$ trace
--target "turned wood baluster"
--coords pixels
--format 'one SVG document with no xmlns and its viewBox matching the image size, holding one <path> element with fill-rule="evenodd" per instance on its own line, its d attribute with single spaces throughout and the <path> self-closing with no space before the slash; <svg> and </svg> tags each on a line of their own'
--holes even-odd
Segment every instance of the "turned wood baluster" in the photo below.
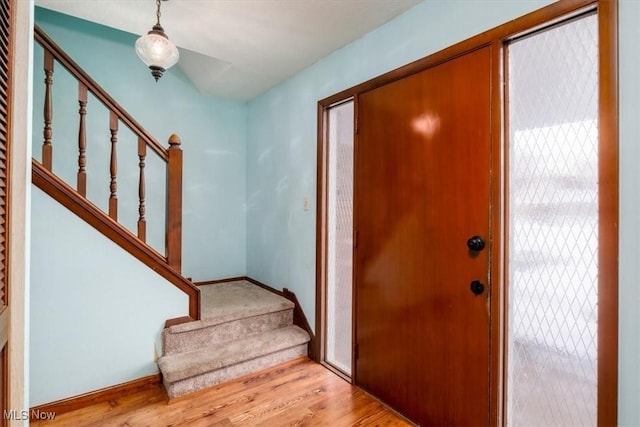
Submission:
<svg viewBox="0 0 640 427">
<path fill-rule="evenodd" d="M 78 137 L 78 145 L 79 151 L 77 181 L 77 190 L 82 196 L 86 197 L 86 184 L 87 180 L 86 169 L 86 127 L 85 122 L 87 99 L 87 88 L 83 83 L 79 82 L 78 100 L 79 104 L 79 113 L 80 119 Z"/>
<path fill-rule="evenodd" d="M 52 117 L 53 113 L 52 102 L 52 90 L 54 66 L 54 59 L 52 53 L 46 50 L 44 52 L 45 91 L 44 106 L 44 128 L 43 132 L 44 140 L 42 150 L 42 163 L 45 168 L 50 171 L 52 170 Z"/>
<path fill-rule="evenodd" d="M 118 202 L 117 197 L 117 150 L 116 150 L 118 127 L 118 119 L 116 113 L 111 110 L 110 117 L 111 149 L 110 164 L 110 186 L 109 209 L 109 216 L 113 219 L 117 221 Z"/>
<path fill-rule="evenodd" d="M 179 137 L 173 133 L 169 140 L 169 144 L 167 166 L 167 199 L 166 222 L 166 251 L 168 264 L 177 271 L 181 272 L 182 219 L 182 175 L 183 153 L 180 147 L 181 142 Z"/>
<path fill-rule="evenodd" d="M 145 197 L 145 177 L 144 173 L 146 153 L 146 142 L 141 138 L 139 138 L 138 142 L 139 170 L 139 208 L 138 231 L 138 236 L 144 243 L 146 241 Z"/>
</svg>

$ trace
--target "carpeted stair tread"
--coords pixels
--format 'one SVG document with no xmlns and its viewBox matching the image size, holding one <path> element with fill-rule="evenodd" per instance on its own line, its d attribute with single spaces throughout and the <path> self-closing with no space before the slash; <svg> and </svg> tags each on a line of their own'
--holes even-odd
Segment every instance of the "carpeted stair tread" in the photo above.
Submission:
<svg viewBox="0 0 640 427">
<path fill-rule="evenodd" d="M 299 345 L 307 343 L 310 338 L 307 332 L 296 326 L 292 325 L 229 342 L 213 345 L 200 349 L 161 357 L 158 361 L 159 366 L 165 381 L 171 383 L 253 359 Z"/>
<path fill-rule="evenodd" d="M 202 320 L 175 325 L 168 329 L 173 333 L 179 333 L 221 324 L 244 318 L 293 309 L 296 305 L 285 298 L 268 291 L 245 280 L 236 281 L 210 285 L 200 286 Z"/>
<path fill-rule="evenodd" d="M 243 318 L 221 323 L 212 322 L 208 320 L 192 322 L 186 327 L 179 325 L 165 329 L 162 334 L 163 354 L 167 355 L 186 352 L 213 345 L 230 341 L 292 325 L 293 321 L 293 309 L 281 311 Z"/>
<path fill-rule="evenodd" d="M 256 311 L 252 314 L 246 312 L 241 315 L 237 314 L 231 314 L 222 316 L 205 318 L 200 320 L 183 323 L 171 326 L 167 330 L 168 332 L 174 334 L 178 334 L 182 333 L 224 324 L 247 318 L 254 318 L 265 314 L 276 313 L 292 309 L 294 307 L 288 307 L 284 310 L 278 307 L 277 311 L 274 306 L 273 309 L 267 310 Z"/>
</svg>

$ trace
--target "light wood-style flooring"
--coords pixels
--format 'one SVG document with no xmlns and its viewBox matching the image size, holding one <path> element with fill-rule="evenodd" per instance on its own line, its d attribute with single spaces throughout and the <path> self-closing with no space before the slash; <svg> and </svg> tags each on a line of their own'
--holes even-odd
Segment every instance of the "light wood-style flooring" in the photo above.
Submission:
<svg viewBox="0 0 640 427">
<path fill-rule="evenodd" d="M 31 422 L 33 426 L 211 426 L 405 426 L 411 425 L 380 403 L 322 366 L 306 358 L 302 358 L 169 402 L 161 386 L 107 402 L 59 415 L 52 421 Z"/>
</svg>

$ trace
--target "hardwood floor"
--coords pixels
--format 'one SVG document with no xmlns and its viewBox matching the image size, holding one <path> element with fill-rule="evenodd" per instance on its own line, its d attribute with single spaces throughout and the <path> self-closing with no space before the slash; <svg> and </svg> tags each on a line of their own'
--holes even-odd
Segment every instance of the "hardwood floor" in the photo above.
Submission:
<svg viewBox="0 0 640 427">
<path fill-rule="evenodd" d="M 53 421 L 31 422 L 33 426 L 195 426 L 366 426 L 407 426 L 411 425 L 380 403 L 320 365 L 305 358 L 291 362 L 168 402 L 166 393 L 159 387 L 57 416 Z"/>
</svg>

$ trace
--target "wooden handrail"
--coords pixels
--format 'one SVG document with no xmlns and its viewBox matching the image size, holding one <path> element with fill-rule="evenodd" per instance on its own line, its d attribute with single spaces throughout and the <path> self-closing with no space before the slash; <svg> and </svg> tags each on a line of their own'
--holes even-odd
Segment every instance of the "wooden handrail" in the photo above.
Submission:
<svg viewBox="0 0 640 427">
<path fill-rule="evenodd" d="M 177 287 L 189 296 L 189 316 L 195 319 L 200 319 L 200 289 L 169 265 L 166 259 L 160 254 L 144 243 L 128 230 L 107 215 L 99 208 L 78 193 L 70 186 L 48 170 L 36 160 L 32 160 L 32 182 L 39 188 L 54 198 L 90 225 L 127 251 Z"/>
<path fill-rule="evenodd" d="M 145 129 L 136 121 L 99 85 L 48 36 L 40 27 L 36 25 L 34 31 L 34 39 L 56 60 L 62 65 L 97 98 L 111 111 L 115 113 L 118 119 L 122 122 L 158 154 L 163 160 L 167 161 L 168 157 L 167 150 Z"/>
<path fill-rule="evenodd" d="M 199 289 L 181 275 L 182 229 L 182 172 L 183 156 L 179 137 L 174 134 L 169 138 L 169 148 L 165 148 L 147 131 L 140 125 L 83 70 L 39 27 L 35 25 L 34 38 L 44 49 L 45 88 L 42 163 L 33 160 L 32 182 L 99 231 L 143 262 L 187 294 L 189 298 L 189 316 L 200 319 L 200 298 Z M 53 112 L 52 91 L 55 62 L 63 66 L 78 82 L 77 100 L 79 107 L 77 191 L 53 173 Z M 86 163 L 87 141 L 85 117 L 87 113 L 87 92 L 92 93 L 109 111 L 110 150 L 108 215 L 87 199 L 87 170 Z M 139 198 L 137 222 L 138 237 L 118 223 L 118 142 L 120 121 L 137 136 L 139 168 L 138 191 Z M 165 257 L 146 244 L 145 167 L 148 146 L 166 163 L 166 203 Z"/>
</svg>

